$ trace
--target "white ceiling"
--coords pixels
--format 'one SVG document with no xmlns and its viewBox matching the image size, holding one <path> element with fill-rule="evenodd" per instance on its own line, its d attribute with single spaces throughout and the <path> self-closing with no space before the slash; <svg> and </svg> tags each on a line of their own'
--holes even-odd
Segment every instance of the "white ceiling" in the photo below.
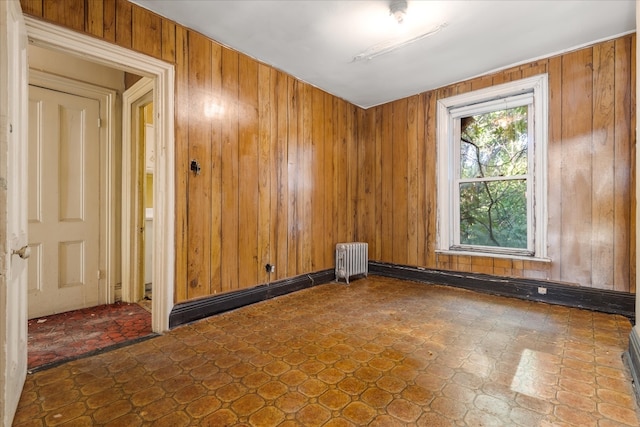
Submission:
<svg viewBox="0 0 640 427">
<path fill-rule="evenodd" d="M 223 44 L 246 54 L 359 106 L 367 108 L 530 60 L 558 53 L 600 40 L 635 31 L 635 0 L 497 0 L 437 1 L 409 0 L 406 21 L 400 26 L 389 14 L 390 0 L 228 0 L 133 0 L 133 2 L 195 30 Z M 415 38 L 440 27 L 440 31 L 372 59 L 353 60 L 356 56 Z"/>
</svg>

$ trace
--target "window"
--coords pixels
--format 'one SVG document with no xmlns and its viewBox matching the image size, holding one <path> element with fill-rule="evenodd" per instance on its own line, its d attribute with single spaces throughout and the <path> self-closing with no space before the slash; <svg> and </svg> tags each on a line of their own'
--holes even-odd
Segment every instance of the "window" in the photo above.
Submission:
<svg viewBox="0 0 640 427">
<path fill-rule="evenodd" d="M 444 99 L 438 102 L 438 250 L 448 252 L 476 252 L 489 255 L 546 258 L 546 146 L 547 136 L 547 75 L 530 78 Z"/>
</svg>

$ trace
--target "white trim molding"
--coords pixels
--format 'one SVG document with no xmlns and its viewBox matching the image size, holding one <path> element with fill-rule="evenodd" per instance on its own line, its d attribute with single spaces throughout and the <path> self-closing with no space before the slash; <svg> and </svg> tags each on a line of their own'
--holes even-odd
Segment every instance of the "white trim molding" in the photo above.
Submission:
<svg viewBox="0 0 640 427">
<path fill-rule="evenodd" d="M 531 77 L 498 85 L 439 100 L 437 104 L 437 195 L 438 209 L 436 250 L 442 253 L 523 258 L 547 261 L 547 151 L 548 129 L 548 77 L 546 73 Z M 453 111 L 483 103 L 514 97 L 528 93 L 533 95 L 533 115 L 534 119 L 533 130 L 533 189 L 534 205 L 528 222 L 534 225 L 532 229 L 533 244 L 527 253 L 507 250 L 500 248 L 480 247 L 467 251 L 454 246 L 454 235 L 456 228 L 454 222 L 456 217 L 451 199 L 453 193 L 452 186 L 457 168 L 456 164 L 459 154 L 454 151 L 455 119 Z"/>
<path fill-rule="evenodd" d="M 144 77 L 123 93 L 122 162 L 122 243 L 121 247 L 122 267 L 122 293 L 123 301 L 131 303 L 138 302 L 143 296 L 139 289 L 142 263 L 129 261 L 140 258 L 142 245 L 141 235 L 138 231 L 144 224 L 143 216 L 141 210 L 145 207 L 140 203 L 138 189 L 141 188 L 141 174 L 139 168 L 139 160 L 141 155 L 137 140 L 133 134 L 138 131 L 138 124 L 132 117 L 135 103 L 153 90 L 154 83 L 152 79 Z"/>
<path fill-rule="evenodd" d="M 153 194 L 155 211 L 154 224 L 153 272 L 154 284 L 154 294 L 152 306 L 152 327 L 154 332 L 163 332 L 169 329 L 169 316 L 174 303 L 175 269 L 175 169 L 174 97 L 175 75 L 174 66 L 168 63 L 128 49 L 30 17 L 25 17 L 29 42 L 35 45 L 58 51 L 106 66 L 148 77 L 154 80 L 154 107 L 156 127 L 155 139 L 156 171 Z"/>
</svg>

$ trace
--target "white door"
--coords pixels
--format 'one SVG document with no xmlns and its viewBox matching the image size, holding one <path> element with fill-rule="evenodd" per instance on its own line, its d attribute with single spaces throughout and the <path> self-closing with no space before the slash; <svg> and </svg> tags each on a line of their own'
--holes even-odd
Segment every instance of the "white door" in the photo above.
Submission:
<svg viewBox="0 0 640 427">
<path fill-rule="evenodd" d="M 27 314 L 26 301 L 28 248 L 27 243 L 27 204 L 24 196 L 27 190 L 26 117 L 27 82 L 26 63 L 26 33 L 18 0 L 0 1 L 0 425 L 11 425 L 26 376 L 27 360 Z"/>
<path fill-rule="evenodd" d="M 100 233 L 100 156 L 99 111 L 100 105 L 99 100 L 29 85 L 29 245 L 31 249 L 31 261 L 29 265 L 29 288 L 28 298 L 29 318 L 38 317 L 98 305 L 100 301 L 99 243 Z"/>
</svg>

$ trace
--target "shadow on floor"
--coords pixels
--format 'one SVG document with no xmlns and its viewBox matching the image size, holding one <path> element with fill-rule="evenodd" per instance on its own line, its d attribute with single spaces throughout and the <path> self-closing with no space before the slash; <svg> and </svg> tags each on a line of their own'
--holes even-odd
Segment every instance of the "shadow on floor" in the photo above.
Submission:
<svg viewBox="0 0 640 427">
<path fill-rule="evenodd" d="M 28 370 L 32 372 L 50 368 L 65 362 L 127 345 L 147 339 L 157 335 L 152 332 L 151 323 L 151 313 L 138 304 L 117 303 L 108 305 L 104 305 L 28 320 Z"/>
</svg>

